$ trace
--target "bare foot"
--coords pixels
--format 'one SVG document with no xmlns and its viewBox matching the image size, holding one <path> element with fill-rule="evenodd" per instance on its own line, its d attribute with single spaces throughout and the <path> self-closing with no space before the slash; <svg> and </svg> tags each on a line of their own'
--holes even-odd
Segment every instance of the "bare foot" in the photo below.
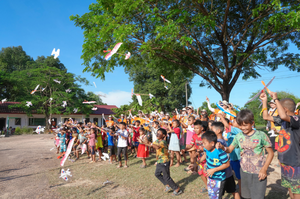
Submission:
<svg viewBox="0 0 300 199">
<path fill-rule="evenodd" d="M 181 165 L 178 163 L 173 167 L 179 167 Z"/>
<path fill-rule="evenodd" d="M 174 164 L 170 164 L 170 167 L 174 166 L 172 165 Z"/>
</svg>

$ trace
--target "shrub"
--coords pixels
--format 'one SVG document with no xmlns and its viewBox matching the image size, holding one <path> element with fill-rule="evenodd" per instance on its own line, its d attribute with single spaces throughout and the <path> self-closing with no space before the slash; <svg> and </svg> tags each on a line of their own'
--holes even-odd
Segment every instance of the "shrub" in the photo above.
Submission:
<svg viewBox="0 0 300 199">
<path fill-rule="evenodd" d="M 21 135 L 22 133 L 22 129 L 20 127 L 16 127 L 14 134 L 15 135 Z"/>
</svg>

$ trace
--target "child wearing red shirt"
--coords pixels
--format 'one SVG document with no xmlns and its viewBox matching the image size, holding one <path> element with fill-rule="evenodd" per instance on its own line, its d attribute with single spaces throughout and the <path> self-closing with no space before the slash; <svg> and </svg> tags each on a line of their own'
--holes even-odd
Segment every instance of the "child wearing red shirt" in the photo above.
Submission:
<svg viewBox="0 0 300 199">
<path fill-rule="evenodd" d="M 174 153 L 176 154 L 177 162 L 178 163 L 174 166 L 176 167 L 180 166 L 181 159 L 180 152 L 180 146 L 179 142 L 180 136 L 180 127 L 179 129 L 180 124 L 179 120 L 174 120 L 172 124 L 173 128 L 172 130 L 169 124 L 169 129 L 168 133 L 171 134 L 170 137 L 169 150 L 171 151 L 171 155 L 170 166 L 174 165 L 173 164 L 174 157 Z"/>
</svg>

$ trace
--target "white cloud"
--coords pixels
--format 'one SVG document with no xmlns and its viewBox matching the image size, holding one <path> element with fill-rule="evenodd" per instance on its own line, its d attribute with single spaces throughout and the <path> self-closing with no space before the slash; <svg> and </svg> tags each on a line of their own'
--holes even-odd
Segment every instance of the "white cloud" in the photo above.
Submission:
<svg viewBox="0 0 300 199">
<path fill-rule="evenodd" d="M 115 91 L 113 91 L 106 93 L 100 91 L 94 92 L 96 94 L 105 95 L 105 97 L 101 96 L 100 96 L 103 102 L 109 105 L 116 105 L 118 107 L 122 106 L 120 105 L 129 104 L 131 101 L 131 93 L 129 92 L 117 90 Z"/>
</svg>

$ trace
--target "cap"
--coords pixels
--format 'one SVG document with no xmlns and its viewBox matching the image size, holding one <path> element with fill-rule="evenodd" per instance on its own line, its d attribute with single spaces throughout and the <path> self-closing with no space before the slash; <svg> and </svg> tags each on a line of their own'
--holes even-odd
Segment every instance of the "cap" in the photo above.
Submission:
<svg viewBox="0 0 300 199">
<path fill-rule="evenodd" d="M 138 112 L 142 112 L 140 109 Z"/>
<path fill-rule="evenodd" d="M 274 103 L 275 105 L 275 101 L 273 99 L 268 103 L 271 104 L 269 103 Z"/>
<path fill-rule="evenodd" d="M 124 114 L 121 114 L 121 116 L 124 116 Z"/>
<path fill-rule="evenodd" d="M 201 112 L 207 112 L 206 109 L 202 109 Z"/>
<path fill-rule="evenodd" d="M 225 100 L 223 100 L 222 103 L 227 106 L 230 104 Z"/>
<path fill-rule="evenodd" d="M 193 107 L 192 106 L 188 106 L 189 109 L 193 109 Z"/>
<path fill-rule="evenodd" d="M 163 110 L 162 112 L 161 110 L 160 114 L 164 114 Z"/>
<path fill-rule="evenodd" d="M 186 108 L 183 108 L 182 111 L 186 111 Z"/>
<path fill-rule="evenodd" d="M 166 113 L 166 116 L 169 116 L 169 113 Z"/>
<path fill-rule="evenodd" d="M 234 107 L 233 103 L 229 103 L 230 106 L 233 107 Z"/>
<path fill-rule="evenodd" d="M 110 114 L 109 117 L 112 117 Z"/>
</svg>

